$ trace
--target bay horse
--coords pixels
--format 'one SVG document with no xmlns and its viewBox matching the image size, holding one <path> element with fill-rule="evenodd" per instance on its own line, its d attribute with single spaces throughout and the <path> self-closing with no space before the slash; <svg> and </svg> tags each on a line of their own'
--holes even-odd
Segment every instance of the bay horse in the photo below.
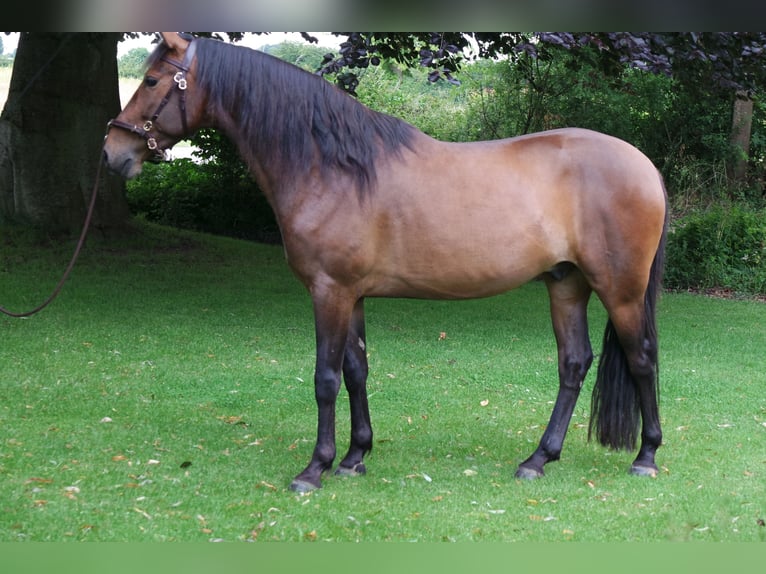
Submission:
<svg viewBox="0 0 766 574">
<path fill-rule="evenodd" d="M 433 139 L 402 120 L 369 109 L 322 78 L 264 53 L 214 40 L 162 32 L 162 41 L 148 58 L 144 80 L 118 117 L 110 122 L 103 152 L 108 167 L 128 178 L 138 175 L 144 161 L 160 160 L 168 148 L 203 127 L 218 129 L 233 141 L 270 204 L 280 227 L 288 265 L 311 294 L 316 334 L 315 398 L 318 410 L 317 439 L 309 464 L 292 480 L 291 489 L 302 493 L 320 487 L 322 474 L 331 469 L 336 456 L 335 408 L 342 378 L 348 391 L 351 423 L 350 445 L 335 474 L 354 475 L 366 473 L 363 458 L 374 446 L 366 388 L 368 369 L 363 301 L 369 297 L 460 299 L 492 296 L 540 278 L 547 287 L 558 355 L 559 390 L 550 420 L 535 451 L 517 467 L 517 478 L 543 477 L 545 463 L 558 460 L 578 395 L 593 358 L 586 315 L 589 298 L 594 291 L 609 314 L 592 399 L 589 435 L 613 449 L 635 449 L 640 426 L 640 448 L 629 472 L 656 477 L 655 454 L 662 440 L 658 408 L 658 343 L 655 308 L 661 286 L 668 200 L 662 178 L 652 162 L 636 148 L 619 139 L 584 129 L 566 128 L 495 141 L 448 143 Z"/>
</svg>

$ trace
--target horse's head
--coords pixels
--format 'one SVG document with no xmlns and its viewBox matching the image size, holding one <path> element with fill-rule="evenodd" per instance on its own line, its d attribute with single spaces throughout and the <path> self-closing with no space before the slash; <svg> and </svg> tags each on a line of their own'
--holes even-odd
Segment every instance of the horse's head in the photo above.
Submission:
<svg viewBox="0 0 766 574">
<path fill-rule="evenodd" d="M 110 169 L 128 178 L 139 175 L 144 161 L 161 161 L 167 158 L 169 149 L 180 140 L 191 135 L 198 128 L 203 104 L 201 95 L 195 91 L 195 42 L 177 34 L 162 32 L 163 43 L 150 58 L 148 68 L 141 84 L 118 117 L 109 122 L 109 129 L 104 146 L 104 158 Z"/>
</svg>

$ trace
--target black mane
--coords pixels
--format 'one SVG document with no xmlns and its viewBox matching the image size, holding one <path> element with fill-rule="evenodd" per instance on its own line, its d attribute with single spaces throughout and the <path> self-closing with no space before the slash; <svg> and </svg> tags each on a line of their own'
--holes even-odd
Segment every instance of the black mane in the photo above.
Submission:
<svg viewBox="0 0 766 574">
<path fill-rule="evenodd" d="M 197 84 L 208 94 L 210 110 L 231 115 L 241 131 L 240 151 L 246 158 L 257 158 L 265 165 L 281 167 L 293 173 L 304 174 L 316 165 L 322 175 L 339 169 L 353 178 L 361 194 L 375 182 L 375 162 L 379 154 L 397 153 L 403 146 L 410 147 L 415 128 L 400 119 L 371 110 L 322 78 L 265 53 L 205 38 L 196 38 Z M 148 67 L 162 57 L 164 44 L 160 44 L 147 63 Z"/>
</svg>

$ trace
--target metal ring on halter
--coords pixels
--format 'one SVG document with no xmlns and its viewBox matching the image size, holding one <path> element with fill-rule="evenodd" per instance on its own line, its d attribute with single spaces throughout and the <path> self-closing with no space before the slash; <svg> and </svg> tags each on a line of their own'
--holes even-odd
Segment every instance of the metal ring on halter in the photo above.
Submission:
<svg viewBox="0 0 766 574">
<path fill-rule="evenodd" d="M 173 79 L 178 86 L 180 90 L 187 90 L 187 82 L 183 71 L 178 71 L 175 75 Z"/>
</svg>

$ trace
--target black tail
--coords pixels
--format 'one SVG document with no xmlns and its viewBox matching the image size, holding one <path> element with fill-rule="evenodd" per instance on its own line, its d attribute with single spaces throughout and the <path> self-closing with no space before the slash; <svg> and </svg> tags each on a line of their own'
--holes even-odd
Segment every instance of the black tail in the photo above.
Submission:
<svg viewBox="0 0 766 574">
<path fill-rule="evenodd" d="M 616 449 L 634 450 L 639 435 L 641 418 L 638 389 L 630 373 L 626 357 L 611 319 L 607 323 L 603 340 L 603 347 L 599 362 L 596 381 L 592 397 L 589 440 L 594 432 L 600 444 Z M 659 402 L 659 386 L 658 339 L 656 321 L 656 303 L 661 290 L 668 219 L 666 206 L 666 216 L 659 246 L 652 264 L 648 286 L 645 295 L 643 337 L 644 345 L 655 372 L 655 391 Z"/>
</svg>

